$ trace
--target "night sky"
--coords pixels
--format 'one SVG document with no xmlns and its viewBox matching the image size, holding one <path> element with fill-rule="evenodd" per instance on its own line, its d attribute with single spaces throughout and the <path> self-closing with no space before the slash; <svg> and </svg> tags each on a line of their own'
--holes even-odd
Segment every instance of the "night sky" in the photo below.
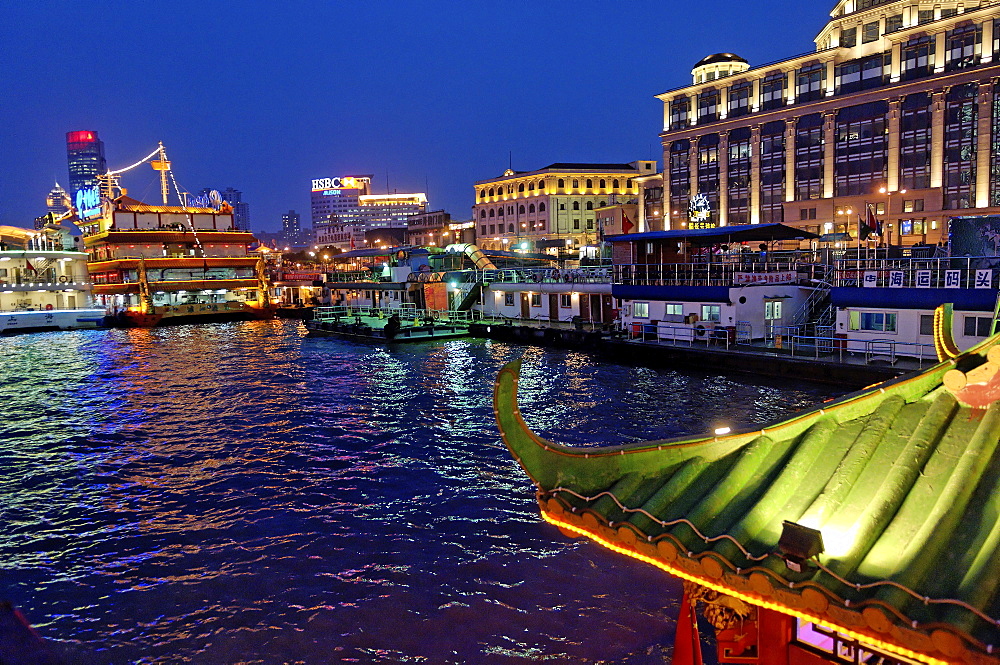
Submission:
<svg viewBox="0 0 1000 665">
<path fill-rule="evenodd" d="M 748 3 L 735 0 L 493 3 L 432 0 L 364 3 L 247 0 L 243 2 L 66 2 L 0 2 L 0 121 L 0 223 L 28 227 L 44 210 L 44 198 L 55 179 L 67 187 L 65 131 L 96 130 L 105 144 L 109 168 L 119 168 L 144 157 L 163 140 L 180 186 L 188 190 L 232 187 L 244 191 L 254 230 L 278 230 L 282 213 L 294 207 L 308 224 L 310 179 L 372 173 L 375 191 L 427 191 L 431 210 L 445 208 L 457 219 L 469 218 L 475 180 L 499 176 L 510 162 L 515 170 L 533 170 L 555 162 L 624 162 L 662 157 L 658 145 L 663 105 L 652 96 L 689 83 L 692 64 L 714 52 L 736 52 L 755 66 L 810 51 L 835 2 L 776 0 Z M 144 167 L 122 181 L 134 197 L 156 203 L 159 189 L 151 171 Z"/>
</svg>

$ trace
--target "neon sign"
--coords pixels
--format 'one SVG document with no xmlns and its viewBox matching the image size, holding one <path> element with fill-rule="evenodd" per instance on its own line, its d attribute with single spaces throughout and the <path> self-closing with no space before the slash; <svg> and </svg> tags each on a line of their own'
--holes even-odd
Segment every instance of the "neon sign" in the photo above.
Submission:
<svg viewBox="0 0 1000 665">
<path fill-rule="evenodd" d="M 369 177 L 363 177 L 345 176 L 341 177 L 314 179 L 312 181 L 312 190 L 317 191 L 331 189 L 360 189 L 371 182 Z"/>
<path fill-rule="evenodd" d="M 189 198 L 187 205 L 189 207 L 212 208 L 218 210 L 221 206 L 222 198 L 217 190 L 211 190 L 210 192 Z"/>
<path fill-rule="evenodd" d="M 75 196 L 75 206 L 78 216 L 82 218 L 88 218 L 100 213 L 100 198 L 99 191 L 95 188 L 79 189 Z"/>
</svg>

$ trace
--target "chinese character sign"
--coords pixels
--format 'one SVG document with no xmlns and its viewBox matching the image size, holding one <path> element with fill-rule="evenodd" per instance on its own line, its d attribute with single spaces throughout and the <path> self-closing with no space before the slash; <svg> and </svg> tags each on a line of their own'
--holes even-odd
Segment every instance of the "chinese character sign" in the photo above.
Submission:
<svg viewBox="0 0 1000 665">
<path fill-rule="evenodd" d="M 976 269 L 974 288 L 979 289 L 987 289 L 991 288 L 992 282 L 992 269 Z"/>
<path fill-rule="evenodd" d="M 889 277 L 889 288 L 902 288 L 904 285 L 904 271 L 891 271 Z"/>
<path fill-rule="evenodd" d="M 918 270 L 915 274 L 915 286 L 918 288 L 931 288 L 931 270 Z"/>
<path fill-rule="evenodd" d="M 961 270 L 945 270 L 944 273 L 945 279 L 944 288 L 960 288 L 961 278 Z"/>
<path fill-rule="evenodd" d="M 863 283 L 862 281 L 864 287 L 875 287 L 877 284 L 877 271 L 864 271 L 863 276 Z"/>
</svg>

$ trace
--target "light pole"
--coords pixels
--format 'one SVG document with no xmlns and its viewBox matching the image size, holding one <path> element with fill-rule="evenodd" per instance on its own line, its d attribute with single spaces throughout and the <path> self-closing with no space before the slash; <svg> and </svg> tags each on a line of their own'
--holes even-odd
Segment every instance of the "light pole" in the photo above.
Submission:
<svg viewBox="0 0 1000 665">
<path fill-rule="evenodd" d="M 891 209 L 891 198 L 893 194 L 905 194 L 908 190 L 902 189 L 897 191 L 889 190 L 888 187 L 880 187 L 879 192 L 886 195 L 885 226 L 888 231 L 888 239 L 885 246 L 891 245 L 892 235 L 892 228 L 889 221 L 889 217 Z M 900 237 L 900 243 L 901 241 L 901 235 Z"/>
</svg>

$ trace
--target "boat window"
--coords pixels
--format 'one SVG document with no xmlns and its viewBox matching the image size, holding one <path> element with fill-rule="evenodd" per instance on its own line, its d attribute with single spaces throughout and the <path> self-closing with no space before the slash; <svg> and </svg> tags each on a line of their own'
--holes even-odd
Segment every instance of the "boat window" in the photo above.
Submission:
<svg viewBox="0 0 1000 665">
<path fill-rule="evenodd" d="M 635 302 L 633 305 L 633 314 L 634 318 L 649 318 L 649 302 Z"/>
<path fill-rule="evenodd" d="M 721 320 L 721 305 L 715 304 L 709 305 L 702 305 L 701 309 L 702 309 L 701 319 L 705 321 L 713 321 L 717 322 Z"/>
</svg>

